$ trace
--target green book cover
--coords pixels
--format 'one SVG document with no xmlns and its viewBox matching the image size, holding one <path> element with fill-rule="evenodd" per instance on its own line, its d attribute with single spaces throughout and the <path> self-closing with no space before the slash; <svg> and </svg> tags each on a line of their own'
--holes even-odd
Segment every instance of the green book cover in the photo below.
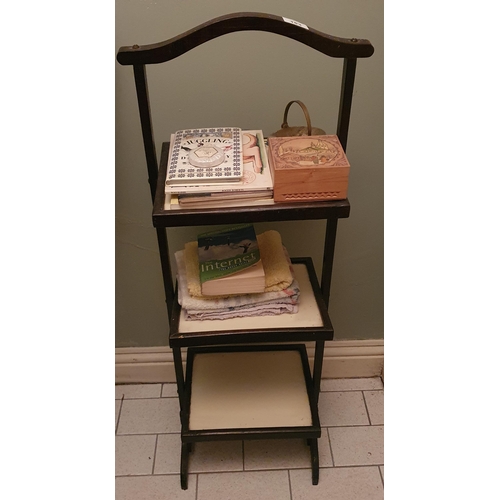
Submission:
<svg viewBox="0 0 500 500">
<path fill-rule="evenodd" d="M 211 231 L 198 235 L 198 252 L 200 275 L 200 280 L 202 284 L 207 281 L 227 276 L 243 270 L 252 266 L 258 263 L 260 259 L 260 253 L 257 242 L 255 230 L 253 224 L 240 224 L 242 225 L 230 226 L 221 230 Z"/>
</svg>

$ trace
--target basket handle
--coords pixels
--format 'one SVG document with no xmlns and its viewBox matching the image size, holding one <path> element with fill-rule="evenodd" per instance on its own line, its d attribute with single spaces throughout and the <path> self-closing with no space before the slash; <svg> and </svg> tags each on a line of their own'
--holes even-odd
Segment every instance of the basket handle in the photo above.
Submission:
<svg viewBox="0 0 500 500">
<path fill-rule="evenodd" d="M 308 135 L 311 136 L 312 132 L 311 122 L 310 117 L 308 111 L 306 107 L 301 101 L 297 100 L 293 100 L 288 103 L 285 109 L 283 123 L 281 127 L 284 128 L 288 128 L 287 118 L 288 112 L 289 109 L 292 104 L 295 103 L 299 104 L 303 111 L 306 119 L 307 125 Z"/>
</svg>

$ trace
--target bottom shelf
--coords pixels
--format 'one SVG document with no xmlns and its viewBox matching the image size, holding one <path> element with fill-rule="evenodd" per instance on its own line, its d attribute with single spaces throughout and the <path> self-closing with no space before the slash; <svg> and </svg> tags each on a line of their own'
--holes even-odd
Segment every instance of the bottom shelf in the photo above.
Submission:
<svg viewBox="0 0 500 500">
<path fill-rule="evenodd" d="M 301 344 L 287 345 L 223 347 L 225 348 L 192 348 L 188 350 L 187 383 L 187 409 L 182 432 L 183 438 L 190 437 L 194 440 L 213 439 L 241 439 L 243 434 L 247 438 L 282 437 L 300 436 L 307 437 L 319 437 L 321 431 L 305 346 Z"/>
<path fill-rule="evenodd" d="M 311 459 L 312 484 L 319 484 L 319 463 L 318 440 L 321 434 L 315 386 L 310 371 L 305 344 L 274 344 L 270 345 L 235 345 L 188 348 L 185 384 L 180 383 L 181 407 L 181 488 L 187 489 L 189 456 L 193 449 L 193 442 L 204 441 L 292 438 L 306 438 L 310 449 Z M 321 370 L 322 348 L 316 349 L 314 374 L 320 378 Z"/>
</svg>

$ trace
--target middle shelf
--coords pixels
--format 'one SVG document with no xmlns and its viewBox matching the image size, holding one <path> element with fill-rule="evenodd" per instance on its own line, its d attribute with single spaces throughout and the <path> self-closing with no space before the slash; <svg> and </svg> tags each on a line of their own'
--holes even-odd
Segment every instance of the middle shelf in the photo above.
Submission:
<svg viewBox="0 0 500 500">
<path fill-rule="evenodd" d="M 219 320 L 186 320 L 182 309 L 178 301 L 177 290 L 175 295 L 170 332 L 170 347 L 249 343 L 333 340 L 333 328 L 321 292 L 311 258 L 304 258 L 292 258 L 293 269 L 300 288 L 299 311 L 295 314 L 284 314 L 273 316 L 260 316 Z"/>
</svg>

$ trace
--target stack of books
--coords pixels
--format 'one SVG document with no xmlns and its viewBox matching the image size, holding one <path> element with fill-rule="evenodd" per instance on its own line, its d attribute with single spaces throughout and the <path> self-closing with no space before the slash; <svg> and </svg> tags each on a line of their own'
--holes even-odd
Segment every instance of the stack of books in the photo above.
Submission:
<svg viewBox="0 0 500 500">
<path fill-rule="evenodd" d="M 241 224 L 198 235 L 197 241 L 188 242 L 183 249 L 175 253 L 177 266 L 178 298 L 186 319 L 191 320 L 226 319 L 238 317 L 272 315 L 297 312 L 300 293 L 298 284 L 294 276 L 288 253 L 283 245 L 279 232 L 272 229 L 256 236 L 254 226 L 250 224 Z"/>
<path fill-rule="evenodd" d="M 253 225 L 243 225 L 236 227 L 230 227 L 224 230 L 204 233 L 198 236 L 198 258 L 200 273 L 201 293 L 205 296 L 214 296 L 256 293 L 263 293 L 265 289 L 265 273 L 255 232 Z"/>
<path fill-rule="evenodd" d="M 171 208 L 198 208 L 236 206 L 261 203 L 273 199 L 273 180 L 268 160 L 265 141 L 261 130 L 242 130 L 236 127 L 222 127 L 218 128 L 188 129 L 178 131 L 171 136 L 165 187 L 165 193 L 170 196 Z"/>
</svg>

